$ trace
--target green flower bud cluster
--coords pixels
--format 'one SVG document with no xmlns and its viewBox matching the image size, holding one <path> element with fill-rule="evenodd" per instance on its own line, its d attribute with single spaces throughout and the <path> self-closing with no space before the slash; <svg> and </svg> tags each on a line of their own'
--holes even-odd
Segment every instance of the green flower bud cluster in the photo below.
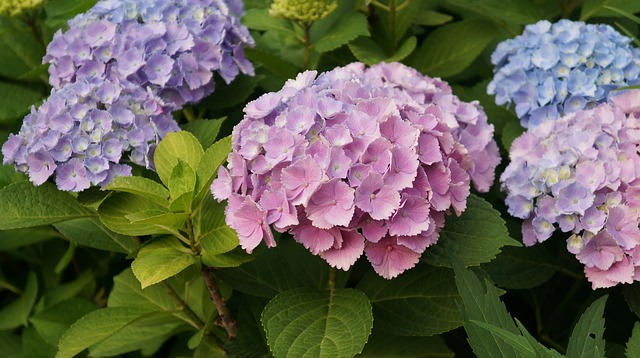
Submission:
<svg viewBox="0 0 640 358">
<path fill-rule="evenodd" d="M 326 0 L 274 0 L 269 11 L 271 16 L 280 17 L 308 24 L 325 17 L 337 7 L 336 2 L 328 4 Z"/>
<path fill-rule="evenodd" d="M 16 16 L 26 11 L 37 7 L 41 5 L 45 0 L 0 0 L 0 15 Z"/>
</svg>

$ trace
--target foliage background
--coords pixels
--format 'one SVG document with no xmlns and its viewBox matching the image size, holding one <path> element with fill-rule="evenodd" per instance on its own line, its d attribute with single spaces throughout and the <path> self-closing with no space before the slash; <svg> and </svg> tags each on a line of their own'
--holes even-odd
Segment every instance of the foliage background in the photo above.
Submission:
<svg viewBox="0 0 640 358">
<path fill-rule="evenodd" d="M 521 33 L 524 26 L 542 19 L 556 20 L 562 17 L 609 24 L 632 37 L 640 33 L 632 15 L 640 12 L 640 2 L 621 0 L 400 0 L 360 1 L 337 0 L 337 10 L 310 26 L 308 41 L 300 24 L 268 16 L 269 0 L 246 0 L 243 23 L 252 30 L 257 46 L 246 51 L 257 72 L 255 77 L 241 76 L 227 86 L 218 79 L 216 92 L 203 101 L 173 114 L 185 131 L 166 140 L 156 155 L 158 174 L 137 169 L 135 180 L 113 182 L 106 192 L 94 189 L 75 195 L 59 192 L 51 183 L 35 188 L 11 167 L 0 167 L 0 351 L 4 357 L 103 356 L 222 356 L 253 357 L 310 355 L 383 357 L 512 356 L 619 356 L 640 357 L 640 288 L 637 284 L 592 291 L 575 259 L 567 252 L 562 234 L 530 249 L 520 246 L 520 221 L 508 216 L 497 183 L 488 194 L 470 196 L 468 209 L 460 218 L 450 217 L 437 246 L 428 249 L 418 266 L 391 281 L 382 280 L 361 260 L 348 272 L 337 272 L 288 237 L 280 237 L 278 247 L 248 255 L 237 247 L 237 239 L 223 221 L 223 209 L 205 193 L 216 167 L 225 159 L 230 144 L 224 139 L 242 116 L 243 104 L 263 93 L 280 89 L 283 83 L 305 68 L 324 71 L 353 62 L 401 61 L 430 76 L 445 78 L 464 101 L 479 100 L 495 128 L 505 167 L 510 142 L 523 131 L 512 110 L 496 106 L 485 90 L 493 71 L 488 58 L 498 42 Z M 30 106 L 40 104 L 50 93 L 47 70 L 40 62 L 55 31 L 66 26 L 66 20 L 94 5 L 92 0 L 49 0 L 44 6 L 13 17 L 0 17 L 0 143 L 19 127 Z M 229 326 L 219 317 L 236 317 L 237 335 L 231 341 Z M 226 302 L 229 312 L 211 301 L 211 286 Z M 163 211 L 162 218 L 140 216 L 150 209 Z M 306 329 L 300 330 L 290 323 L 297 318 Z M 166 202 L 166 193 L 183 199 Z"/>
</svg>

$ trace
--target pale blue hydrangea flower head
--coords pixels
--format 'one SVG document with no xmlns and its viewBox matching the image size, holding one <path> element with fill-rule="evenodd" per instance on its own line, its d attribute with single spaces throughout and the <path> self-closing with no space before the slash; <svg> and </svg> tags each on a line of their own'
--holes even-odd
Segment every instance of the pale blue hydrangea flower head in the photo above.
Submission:
<svg viewBox="0 0 640 358">
<path fill-rule="evenodd" d="M 243 11 L 241 2 L 226 0 L 193 0 L 171 1 L 147 0 L 102 0 L 86 13 L 77 16 L 69 21 L 69 31 L 57 32 L 48 47 L 43 62 L 49 63 L 50 83 L 56 88 L 89 77 L 100 76 L 111 79 L 122 79 L 149 89 L 162 98 L 168 110 L 177 110 L 187 103 L 196 102 L 214 91 L 213 73 L 218 73 L 228 84 L 240 73 L 254 75 L 253 66 L 245 59 L 243 45 L 252 46 L 254 42 L 246 27 L 240 24 L 238 17 Z"/>
<path fill-rule="evenodd" d="M 495 74 L 487 89 L 488 93 L 495 96 L 495 100 L 498 105 L 513 105 L 516 113 L 523 127 L 528 128 L 534 127 L 548 119 L 556 119 L 567 113 L 589 108 L 606 101 L 608 93 L 613 89 L 631 84 L 637 84 L 640 71 L 640 49 L 630 46 L 631 39 L 622 35 L 609 26 L 602 24 L 588 24 L 563 19 L 553 24 L 545 20 L 526 26 L 523 34 L 500 43 L 491 56 Z"/>
</svg>

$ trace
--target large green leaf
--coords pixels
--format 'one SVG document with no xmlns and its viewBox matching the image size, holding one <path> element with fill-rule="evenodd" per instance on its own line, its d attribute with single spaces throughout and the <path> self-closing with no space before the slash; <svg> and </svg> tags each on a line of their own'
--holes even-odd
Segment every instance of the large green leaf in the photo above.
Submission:
<svg viewBox="0 0 640 358">
<path fill-rule="evenodd" d="M 0 54 L 0 76 L 16 79 L 22 75 L 39 66 L 44 53 L 44 47 L 40 44 L 33 31 L 27 24 L 16 17 L 12 17 L 0 15 L 0 46 L 3 50 Z"/>
<path fill-rule="evenodd" d="M 28 326 L 22 330 L 22 345 L 23 351 L 21 357 L 55 358 L 57 350 L 55 346 L 52 346 L 46 342 L 32 326 Z"/>
<path fill-rule="evenodd" d="M 151 311 L 172 311 L 176 309 L 175 303 L 167 293 L 165 289 L 159 285 L 155 285 L 142 289 L 140 283 L 133 273 L 131 269 L 129 267 L 113 278 L 114 285 L 108 299 L 108 307 L 134 307 Z"/>
<path fill-rule="evenodd" d="M 61 338 L 59 342 L 57 358 L 72 357 L 93 345 L 100 342 L 113 335 L 137 319 L 152 312 L 146 309 L 127 307 L 108 307 L 93 311 L 84 316 L 71 325 Z"/>
<path fill-rule="evenodd" d="M 29 316 L 36 301 L 38 290 L 38 285 L 37 278 L 34 272 L 30 272 L 27 277 L 27 281 L 24 289 L 20 297 L 6 305 L 0 310 L 0 331 L 5 330 L 10 330 L 21 326 L 26 326 Z"/>
<path fill-rule="evenodd" d="M 633 14 L 634 13 L 640 12 L 640 2 L 636 1 L 622 0 L 585 0 L 581 8 L 580 19 L 581 21 L 585 21 L 593 17 L 617 17 L 621 15 L 619 13 L 606 8 L 607 7 L 618 9 L 624 12 Z"/>
<path fill-rule="evenodd" d="M 139 251 L 131 266 L 134 274 L 140 282 L 143 289 L 147 287 L 172 277 L 186 268 L 196 263 L 196 260 L 191 250 L 183 246 L 176 238 L 170 237 L 161 237 L 143 246 Z"/>
<path fill-rule="evenodd" d="M 531 247 L 504 247 L 496 259 L 488 263 L 482 265 L 482 269 L 490 276 L 492 281 L 499 287 L 510 289 L 526 289 L 535 287 L 541 285 L 554 275 L 556 268 L 553 264 L 553 258 L 542 244 Z"/>
<path fill-rule="evenodd" d="M 628 341 L 626 345 L 626 349 L 625 354 L 627 358 L 640 357 L 640 322 L 636 322 L 633 328 L 632 334 Z"/>
<path fill-rule="evenodd" d="M 194 213 L 193 220 L 193 229 L 196 242 L 200 242 L 201 248 L 202 261 L 206 264 L 212 260 L 213 256 L 229 252 L 239 245 L 239 241 L 236 232 L 225 224 L 225 209 L 226 203 L 219 203 L 210 195 L 206 195 L 198 211 Z"/>
<path fill-rule="evenodd" d="M 65 25 L 67 21 L 77 14 L 85 12 L 91 8 L 98 0 L 48 0 L 45 5 L 45 8 L 47 16 L 47 25 L 54 27 L 60 27 Z"/>
<path fill-rule="evenodd" d="M 131 176 L 127 177 L 115 177 L 104 189 L 134 194 L 150 200 L 157 204 L 164 206 L 168 206 L 168 200 L 170 195 L 168 190 L 160 184 L 150 179 L 137 176 Z"/>
<path fill-rule="evenodd" d="M 443 77 L 452 76 L 461 72 L 475 60 L 492 40 L 497 33 L 495 26 L 490 22 L 480 19 L 470 19 L 448 24 L 439 27 L 428 35 L 414 54 L 410 57 L 409 64 L 423 73 L 433 77 Z"/>
<path fill-rule="evenodd" d="M 73 219 L 95 216 L 95 212 L 81 206 L 71 195 L 60 191 L 51 183 L 46 183 L 36 187 L 28 181 L 20 181 L 6 186 L 0 190 L 0 230 L 40 226 Z"/>
<path fill-rule="evenodd" d="M 117 193 L 108 197 L 99 207 L 98 212 L 100 219 L 105 226 L 113 231 L 124 235 L 135 236 L 154 234 L 163 234 L 172 233 L 183 224 L 187 217 L 183 214 L 175 214 L 171 212 L 166 208 L 151 201 L 145 200 L 141 197 L 130 193 Z"/>
<path fill-rule="evenodd" d="M 369 65 L 373 65 L 382 62 L 390 62 L 401 61 L 412 53 L 415 49 L 417 44 L 417 40 L 415 36 L 411 36 L 401 45 L 395 53 L 390 55 L 375 42 L 371 39 L 367 37 L 360 37 L 349 43 L 348 47 L 357 59 Z"/>
<path fill-rule="evenodd" d="M 0 165 L 0 189 L 1 189 L 10 184 L 26 179 L 26 175 L 22 173 L 16 171 L 15 167 L 12 165 Z M 2 143 L 5 138 L 2 138 L 2 134 L 0 131 L 0 143 Z"/>
<path fill-rule="evenodd" d="M 95 304 L 83 299 L 72 298 L 59 303 L 48 308 L 36 314 L 29 319 L 30 323 L 34 326 L 36 330 L 47 343 L 53 346 L 57 346 L 60 339 L 67 329 L 76 321 L 85 315 L 96 309 Z"/>
<path fill-rule="evenodd" d="M 505 23 L 524 25 L 534 23 L 541 19 L 540 9 L 532 4 L 530 0 L 448 0 L 448 3 L 458 6 L 466 10 L 470 10 L 479 14 L 484 17 L 492 20 L 499 24 Z"/>
<path fill-rule="evenodd" d="M 624 298 L 630 310 L 635 313 L 637 317 L 640 317 L 640 283 L 635 282 L 630 285 L 623 285 L 623 292 Z"/>
<path fill-rule="evenodd" d="M 280 293 L 269 302 L 262 313 L 262 322 L 265 329 L 268 344 L 275 357 L 300 357 L 305 356 L 338 358 L 343 357 L 351 357 L 362 351 L 373 326 L 373 318 L 369 301 L 363 293 L 354 289 L 338 289 L 322 292 L 306 289 L 297 289 Z"/>
<path fill-rule="evenodd" d="M 42 97 L 41 93 L 29 87 L 20 84 L 12 83 L 0 80 L 0 122 L 9 122 L 28 113 L 30 106 L 37 103 Z"/>
<path fill-rule="evenodd" d="M 439 357 L 441 358 L 454 357 L 454 352 L 449 349 L 441 336 L 415 337 L 410 337 L 396 336 L 385 334 L 377 334 L 375 327 L 373 332 L 361 355 L 357 356 L 364 358 L 389 358 L 393 357 L 414 358 L 430 358 Z"/>
<path fill-rule="evenodd" d="M 422 260 L 433 265 L 451 267 L 448 251 L 461 260 L 465 266 L 472 266 L 488 262 L 495 258 L 503 246 L 520 246 L 518 242 L 509 237 L 505 222 L 500 216 L 499 212 L 492 208 L 490 204 L 481 198 L 471 194 L 467 201 L 467 207 L 460 217 L 453 215 L 447 217 L 444 228 L 441 232 L 437 245 L 430 247 L 423 256 Z"/>
<path fill-rule="evenodd" d="M 244 15 L 242 21 L 242 23 L 250 29 L 266 31 L 271 30 L 279 31 L 296 35 L 291 22 L 285 19 L 274 17 L 269 15 L 269 10 L 265 9 L 257 9 L 248 9 Z"/>
<path fill-rule="evenodd" d="M 212 182 L 217 175 L 217 168 L 224 163 L 232 147 L 231 141 L 231 137 L 228 136 L 217 141 L 208 148 L 204 153 L 196 171 L 196 180 L 195 199 L 196 203 L 199 203 L 204 195 L 209 195 L 209 188 Z"/>
<path fill-rule="evenodd" d="M 222 118 L 209 120 L 207 119 L 197 120 L 181 125 L 181 128 L 193 134 L 199 142 L 203 148 L 207 148 L 213 144 L 216 139 L 222 124 L 226 118 Z M 243 76 L 240 78 L 252 78 L 247 76 Z M 230 95 L 228 91 L 226 94 Z M 233 83 L 236 83 L 235 79 Z M 255 87 L 255 83 L 252 88 Z M 220 91 L 220 88 L 216 89 Z M 215 92 L 217 95 L 218 91 Z"/>
<path fill-rule="evenodd" d="M 576 324 L 572 332 L 567 348 L 567 358 L 592 357 L 605 357 L 605 341 L 603 337 L 605 326 L 605 321 L 603 315 L 608 295 L 604 295 L 592 303 L 582 315 Z"/>
<path fill-rule="evenodd" d="M 235 315 L 239 329 L 235 339 L 224 347 L 230 357 L 255 358 L 269 358 L 271 357 L 262 325 L 260 321 L 261 314 L 268 301 L 267 299 L 243 294 L 239 292 L 234 292 L 231 298 L 227 303 L 230 310 L 238 312 Z"/>
<path fill-rule="evenodd" d="M 319 21 L 311 27 L 311 34 L 312 38 L 317 40 L 313 44 L 314 50 L 318 52 L 328 52 L 348 43 L 350 41 L 355 39 L 360 36 L 368 36 L 369 32 L 367 28 L 367 19 L 363 14 L 357 13 L 350 10 L 340 16 L 335 16 L 335 19 L 331 14 L 324 19 Z M 330 23 L 326 29 L 319 30 L 324 23 L 322 22 Z"/>
<path fill-rule="evenodd" d="M 78 275 L 75 280 L 46 289 L 44 293 L 36 306 L 36 311 L 39 312 L 64 301 L 69 300 L 77 296 L 82 297 L 81 292 L 95 292 L 96 278 L 90 270 L 87 270 Z"/>
<path fill-rule="evenodd" d="M 454 277 L 451 269 L 420 264 L 392 280 L 385 280 L 371 271 L 360 281 L 357 287 L 369 297 L 372 305 L 377 329 L 386 334 L 402 336 L 425 336 L 439 334 L 456 328 L 462 325 L 462 317 L 455 302 L 459 297 L 454 284 Z"/>
<path fill-rule="evenodd" d="M 102 224 L 98 218 L 83 218 L 66 221 L 54 224 L 54 227 L 62 234 L 70 240 L 80 245 L 108 251 L 117 252 L 128 254 L 136 250 L 138 246 L 137 241 L 132 237 L 119 234 L 110 230 Z"/>
<path fill-rule="evenodd" d="M 8 332 L 2 332 L 0 335 L 0 352 L 3 352 L 3 356 L 6 358 L 16 358 L 23 357 L 22 347 L 20 337 L 12 333 Z"/>
<path fill-rule="evenodd" d="M 158 175 L 164 184 L 168 186 L 174 168 L 178 163 L 178 158 L 187 164 L 195 171 L 204 153 L 203 149 L 198 140 L 194 135 L 186 131 L 180 131 L 167 134 L 158 145 L 154 153 L 154 161 Z"/>
<path fill-rule="evenodd" d="M 26 246 L 53 239 L 58 237 L 54 230 L 49 227 L 43 226 L 45 227 L 38 227 L 18 229 L 4 230 L 0 230 L 0 251 L 6 251 Z"/>
</svg>

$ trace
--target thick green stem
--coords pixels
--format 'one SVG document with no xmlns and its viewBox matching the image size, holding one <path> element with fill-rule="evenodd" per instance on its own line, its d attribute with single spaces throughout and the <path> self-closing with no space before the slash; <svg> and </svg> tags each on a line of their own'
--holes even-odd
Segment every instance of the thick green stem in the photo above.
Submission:
<svg viewBox="0 0 640 358">
<path fill-rule="evenodd" d="M 209 267 L 203 265 L 202 270 L 202 275 L 204 279 L 212 300 L 215 305 L 218 312 L 218 318 L 216 324 L 220 326 L 226 330 L 230 341 L 234 339 L 237 333 L 236 320 L 231 315 L 226 305 L 215 280 Z"/>
</svg>

